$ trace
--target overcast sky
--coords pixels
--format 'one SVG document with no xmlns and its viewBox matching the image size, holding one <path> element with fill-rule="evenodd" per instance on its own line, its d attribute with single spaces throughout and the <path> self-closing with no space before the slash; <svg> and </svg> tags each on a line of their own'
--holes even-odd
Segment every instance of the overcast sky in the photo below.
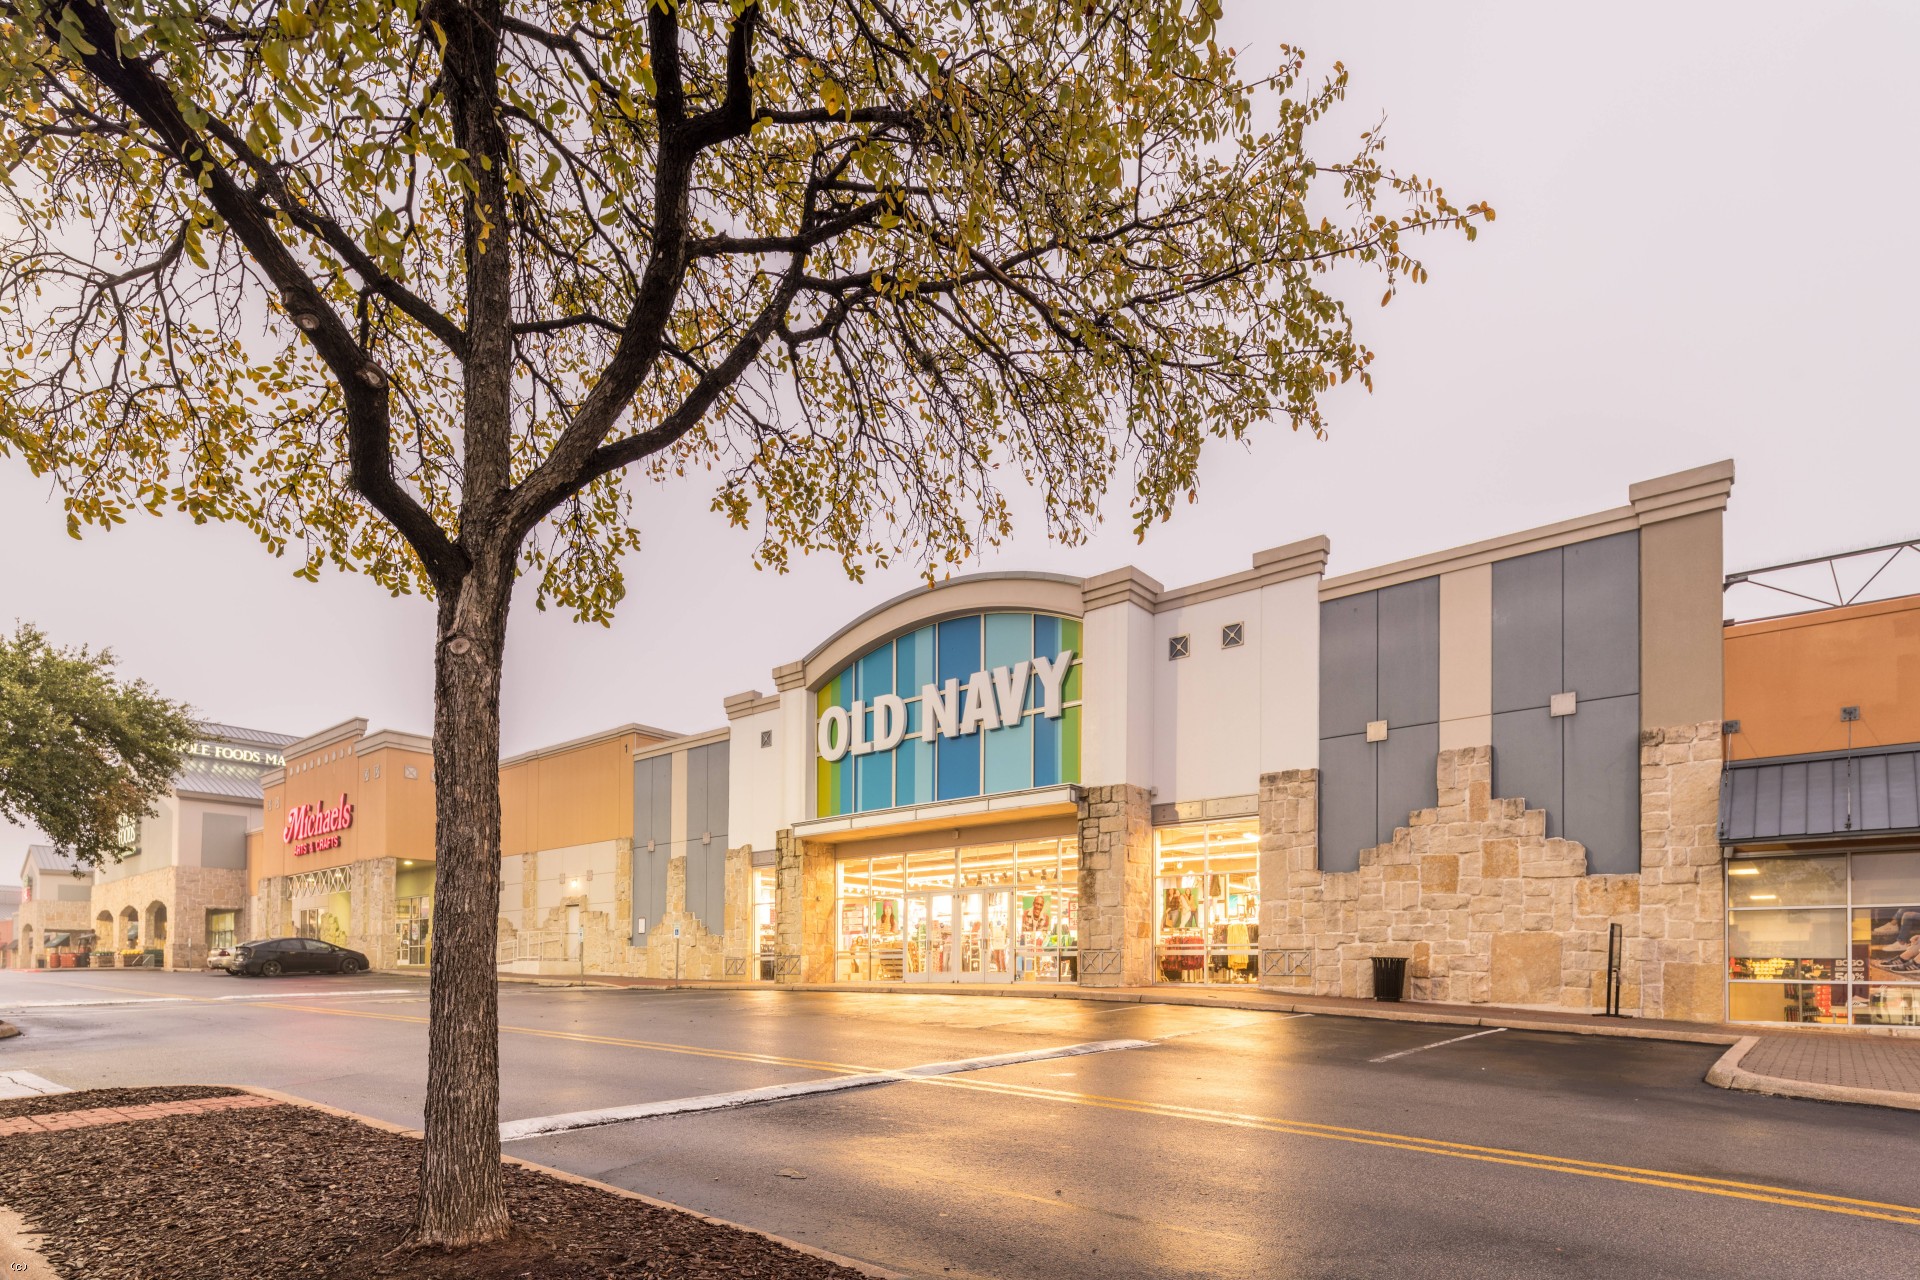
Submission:
<svg viewBox="0 0 1920 1280">
<path fill-rule="evenodd" d="M 1331 154 L 1384 111 L 1395 165 L 1439 178 L 1458 202 L 1491 201 L 1499 220 L 1477 244 L 1433 242 L 1430 283 L 1360 317 L 1378 357 L 1375 393 L 1337 396 L 1330 441 L 1269 432 L 1251 448 L 1212 451 L 1198 502 L 1136 546 L 1122 518 L 1086 548 L 1056 549 L 1033 523 L 976 569 L 1045 569 L 1086 575 L 1132 563 L 1171 586 L 1245 569 L 1254 551 L 1323 532 L 1332 539 L 1331 573 L 1342 573 L 1623 503 L 1630 482 L 1732 456 L 1739 470 L 1726 530 L 1729 570 L 1920 535 L 1916 501 L 1920 265 L 1908 233 L 1920 196 L 1920 7 L 1907 0 L 1584 5 L 1227 0 L 1227 36 L 1252 72 L 1272 66 L 1283 41 L 1351 69 L 1350 113 L 1323 137 Z M 0 617 L 36 622 L 59 641 L 113 646 L 126 668 L 215 719 L 302 735 L 360 714 L 377 727 L 430 731 L 430 606 L 336 574 L 306 585 L 239 530 L 150 518 L 74 543 L 48 485 L 0 459 Z M 504 747 L 512 752 L 634 720 L 688 732 L 723 724 L 722 696 L 771 685 L 770 668 L 798 657 L 855 614 L 915 584 L 907 569 L 850 584 L 832 561 L 807 561 L 783 578 L 750 569 L 751 541 L 708 514 L 705 487 L 644 491 L 642 551 L 628 564 L 629 596 L 610 630 L 521 609 L 510 633 Z M 0 827 L 0 882 L 15 882 L 26 834 Z"/>
</svg>

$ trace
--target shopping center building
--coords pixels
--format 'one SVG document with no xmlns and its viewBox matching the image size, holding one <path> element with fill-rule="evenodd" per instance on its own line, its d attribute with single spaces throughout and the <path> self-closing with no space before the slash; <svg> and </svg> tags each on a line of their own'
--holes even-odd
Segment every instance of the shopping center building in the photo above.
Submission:
<svg viewBox="0 0 1920 1280">
<path fill-rule="evenodd" d="M 95 936 L 94 964 L 143 964 L 157 967 L 196 968 L 204 966 L 208 951 L 247 937 L 249 834 L 261 827 L 263 807 L 261 779 L 282 764 L 281 752 L 293 739 L 287 735 L 202 721 L 171 791 L 156 802 L 153 813 L 127 829 L 130 855 L 101 867 L 92 881 L 90 926 Z"/>
<path fill-rule="evenodd" d="M 1893 1026 L 1920 1026 L 1920 597 L 1911 595 L 1741 623 L 1726 630 L 1726 738 L 1729 758 L 1722 793 L 1720 837 L 1728 849 L 1727 1006 L 1731 1020 Z M 1919 554 L 1911 548 L 1880 548 L 1865 554 L 1871 572 L 1884 555 Z"/>
<path fill-rule="evenodd" d="M 286 746 L 284 767 L 263 778 L 265 823 L 251 838 L 248 857 L 253 937 L 314 937 L 362 951 L 376 969 L 427 966 L 431 958 L 435 822 L 431 738 L 392 730 L 368 732 L 368 721 L 357 717 Z M 625 947 L 629 913 L 613 891 L 630 870 L 635 753 L 672 735 L 641 725 L 628 726 L 505 761 L 502 770 L 503 849 L 503 930 L 508 951 L 579 966 L 580 940 L 591 932 L 595 967 L 624 972 L 628 961 L 603 955 L 609 936 Z M 545 946 L 529 947 L 521 932 L 537 935 Z"/>
<path fill-rule="evenodd" d="M 503 761 L 502 969 L 811 985 L 956 983 L 1256 985 L 1280 991 L 1368 996 L 1374 958 L 1404 957 L 1413 999 L 1598 1010 L 1613 977 L 1626 1013 L 1715 1022 L 1725 1015 L 1727 910 L 1718 830 L 1722 764 L 1721 525 L 1734 477 L 1725 463 L 1633 485 L 1622 506 L 1376 569 L 1328 576 L 1329 542 L 1317 537 L 1254 553 L 1245 571 L 1171 588 L 1130 567 L 1086 578 L 1022 572 L 964 576 L 884 602 L 772 671 L 772 688 L 725 698 L 723 727 L 680 737 L 635 724 Z M 377 966 L 424 963 L 431 939 L 431 744 L 352 721 L 288 747 L 286 770 L 266 779 L 266 825 L 252 852 L 256 931 L 308 933 L 366 950 Z"/>
</svg>

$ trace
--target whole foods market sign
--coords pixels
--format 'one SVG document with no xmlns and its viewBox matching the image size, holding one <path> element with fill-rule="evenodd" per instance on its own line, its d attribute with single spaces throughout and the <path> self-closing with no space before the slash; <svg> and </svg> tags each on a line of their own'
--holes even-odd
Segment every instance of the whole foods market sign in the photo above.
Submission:
<svg viewBox="0 0 1920 1280">
<path fill-rule="evenodd" d="M 1029 660 L 975 671 L 963 685 L 956 676 L 940 684 L 927 683 L 919 690 L 922 708 L 919 738 L 930 743 L 937 737 L 956 738 L 1018 724 L 1026 714 L 1036 678 L 1039 686 L 1039 714 L 1058 720 L 1064 712 L 1063 688 L 1075 655 L 1072 650 L 1063 650 L 1053 657 L 1039 656 Z M 849 707 L 829 706 L 820 713 L 817 723 L 817 745 L 820 757 L 828 762 L 892 750 L 905 739 L 908 723 L 906 700 L 896 693 L 877 694 L 871 704 L 855 699 Z"/>
</svg>

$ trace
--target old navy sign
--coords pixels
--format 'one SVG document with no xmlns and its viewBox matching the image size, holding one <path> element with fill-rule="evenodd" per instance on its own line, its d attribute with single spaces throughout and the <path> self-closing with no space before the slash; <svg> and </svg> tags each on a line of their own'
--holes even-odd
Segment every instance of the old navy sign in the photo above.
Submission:
<svg viewBox="0 0 1920 1280">
<path fill-rule="evenodd" d="M 314 805 L 296 806 L 289 811 L 283 830 L 283 843 L 301 842 L 294 850 L 294 856 L 302 856 L 340 846 L 342 842 L 338 832 L 351 828 L 354 809 L 347 796 L 343 792 L 337 805 L 331 808 L 324 808 Z"/>
<path fill-rule="evenodd" d="M 925 684 L 920 691 L 922 714 L 919 736 L 929 743 L 937 736 L 953 738 L 1018 724 L 1024 715 L 1034 677 L 1040 684 L 1040 713 L 1051 720 L 1063 716 L 1063 686 L 1075 654 L 1065 649 L 1054 658 L 1041 657 L 975 672 L 963 687 L 957 678 L 949 678 L 943 685 Z M 898 694 L 880 694 L 871 702 L 872 732 L 868 734 L 866 702 L 855 700 L 849 708 L 829 707 L 819 717 L 817 729 L 818 754 L 827 761 L 893 750 L 906 737 L 908 705 Z"/>
</svg>

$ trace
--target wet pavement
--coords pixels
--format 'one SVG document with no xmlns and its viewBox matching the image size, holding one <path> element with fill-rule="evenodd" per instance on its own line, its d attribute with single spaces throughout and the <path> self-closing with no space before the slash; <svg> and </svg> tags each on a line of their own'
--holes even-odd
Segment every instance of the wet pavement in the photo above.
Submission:
<svg viewBox="0 0 1920 1280">
<path fill-rule="evenodd" d="M 503 1121 L 767 1089 L 776 1100 L 745 1108 L 655 1116 L 511 1142 L 509 1152 L 917 1275 L 999 1277 L 1555 1276 L 1893 1274 L 1920 1234 L 1920 1191 L 1903 1175 L 1920 1131 L 1918 1114 L 1730 1093 L 1701 1082 L 1719 1046 L 1184 1006 L 765 991 L 678 991 L 502 986 Z M 426 1011 L 424 983 L 390 975 L 243 980 L 214 975 L 87 971 L 0 975 L 0 1015 L 26 1032 L 0 1044 L 0 1071 L 21 1070 L 65 1086 L 201 1083 L 257 1084 L 406 1125 L 420 1122 Z M 1112 1041 L 1136 1045 L 791 1097 L 778 1087 Z"/>
</svg>

